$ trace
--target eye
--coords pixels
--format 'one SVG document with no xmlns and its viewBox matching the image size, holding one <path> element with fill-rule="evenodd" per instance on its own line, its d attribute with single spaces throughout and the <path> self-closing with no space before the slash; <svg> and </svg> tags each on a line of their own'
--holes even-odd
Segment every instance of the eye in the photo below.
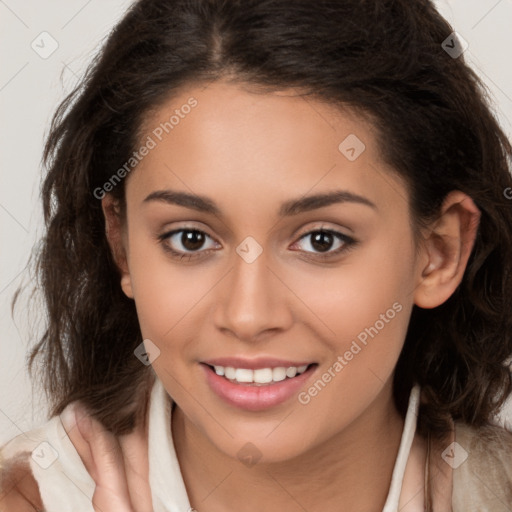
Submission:
<svg viewBox="0 0 512 512">
<path fill-rule="evenodd" d="M 181 260 L 185 259 L 188 261 L 202 256 L 216 249 L 216 244 L 210 236 L 203 231 L 193 228 L 182 228 L 159 235 L 158 239 L 166 252 L 170 253 L 172 257 Z M 317 229 L 302 235 L 296 245 L 303 241 L 308 241 L 304 245 L 303 251 L 312 253 L 316 258 L 325 259 L 335 256 L 358 244 L 356 240 L 344 234 L 334 230 L 321 229 Z M 209 247 L 204 247 L 208 240 L 214 243 Z"/>
<path fill-rule="evenodd" d="M 183 228 L 163 234 L 158 237 L 163 246 L 163 248 L 173 256 L 179 259 L 185 259 L 189 260 L 202 255 L 201 253 L 208 252 L 214 248 L 208 247 L 204 248 L 205 242 L 212 239 L 210 236 L 201 230 L 189 228 L 190 229 Z M 203 252 L 199 250 L 203 248 Z"/>
<path fill-rule="evenodd" d="M 300 237 L 299 242 L 296 242 L 296 244 L 303 240 L 307 242 L 303 244 L 305 252 L 312 252 L 316 257 L 327 258 L 335 256 L 347 250 L 352 247 L 357 243 L 356 240 L 344 234 L 334 230 L 318 229 L 307 233 Z"/>
</svg>

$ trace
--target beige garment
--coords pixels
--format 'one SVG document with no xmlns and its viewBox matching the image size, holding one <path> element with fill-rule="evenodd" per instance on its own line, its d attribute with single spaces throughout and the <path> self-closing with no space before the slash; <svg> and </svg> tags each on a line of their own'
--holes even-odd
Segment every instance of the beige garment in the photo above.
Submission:
<svg viewBox="0 0 512 512">
<path fill-rule="evenodd" d="M 431 441 L 425 472 L 426 501 L 424 511 L 429 512 L 512 512 L 512 433 L 499 426 L 489 425 L 479 428 L 475 428 L 461 422 L 455 422 L 451 433 L 443 440 Z"/>
<path fill-rule="evenodd" d="M 419 389 L 416 385 L 411 392 L 407 414 L 389 492 L 383 512 L 512 512 L 512 434 L 501 427 L 489 426 L 477 429 L 456 422 L 453 431 L 447 439 L 431 443 L 427 458 L 424 447 L 429 443 L 420 442 L 416 431 L 419 397 Z M 0 460 L 25 455 L 40 490 L 45 512 L 92 512 L 91 498 L 94 491 L 94 484 L 64 429 L 58 415 L 44 425 L 19 436 L 0 448 Z M 161 382 L 157 380 L 151 395 L 149 438 L 150 483 L 155 512 L 188 512 L 190 505 L 173 444 L 170 426 L 172 413 L 171 402 Z M 429 493 L 423 487 L 431 489 L 431 507 L 425 510 L 423 493 L 429 500 Z M 16 512 L 2 507 L 0 480 L 0 512 Z M 414 502 L 409 498 L 417 495 L 421 492 L 419 501 Z"/>
<path fill-rule="evenodd" d="M 95 486 L 65 430 L 59 416 L 55 416 L 43 426 L 22 434 L 0 448 L 0 459 L 8 460 L 17 456 L 24 456 L 38 485 L 45 512 L 93 512 L 91 500 Z M 149 413 L 149 476 L 154 512 L 189 512 L 191 508 L 173 443 L 171 426 L 172 414 L 172 402 L 160 380 L 156 379 L 151 395 Z M 383 512 L 397 512 L 404 473 L 415 432 L 420 390 L 416 385 L 411 392 L 404 428 L 388 496 Z M 2 504 L 2 486 L 0 477 L 0 512 L 16 512 L 11 510 L 5 510 Z"/>
<path fill-rule="evenodd" d="M 455 441 L 459 446 L 455 445 L 455 462 L 461 464 L 453 469 L 453 512 L 512 512 L 512 433 L 498 427 L 490 425 L 476 429 L 457 422 L 455 432 Z"/>
</svg>

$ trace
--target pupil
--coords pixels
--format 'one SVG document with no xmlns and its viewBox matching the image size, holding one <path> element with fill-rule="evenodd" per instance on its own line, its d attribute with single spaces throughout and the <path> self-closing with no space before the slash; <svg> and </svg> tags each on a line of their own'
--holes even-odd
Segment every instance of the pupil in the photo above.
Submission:
<svg viewBox="0 0 512 512">
<path fill-rule="evenodd" d="M 204 244 L 204 238 L 203 234 L 197 231 L 189 231 L 182 234 L 182 243 L 184 247 L 191 251 L 199 249 Z M 313 237 L 312 244 L 315 250 L 322 252 L 328 250 L 332 244 L 332 234 L 324 232 L 319 232 L 311 236 Z"/>
<path fill-rule="evenodd" d="M 186 249 L 192 251 L 198 249 L 202 246 L 204 242 L 204 238 L 203 234 L 197 231 L 187 231 L 182 234 L 182 238 L 181 242 Z"/>
<path fill-rule="evenodd" d="M 329 233 L 323 232 L 319 232 L 311 236 L 313 237 L 312 245 L 316 250 L 321 251 L 326 251 L 331 247 L 333 235 Z"/>
</svg>

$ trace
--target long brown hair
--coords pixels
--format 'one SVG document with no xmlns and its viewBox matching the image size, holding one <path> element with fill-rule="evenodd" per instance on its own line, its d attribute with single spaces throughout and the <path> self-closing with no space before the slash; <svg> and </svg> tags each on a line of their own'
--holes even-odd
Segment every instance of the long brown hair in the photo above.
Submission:
<svg viewBox="0 0 512 512">
<path fill-rule="evenodd" d="M 47 329 L 30 353 L 29 368 L 40 357 L 41 377 L 50 400 L 52 416 L 61 412 L 69 402 L 80 399 L 97 419 L 116 434 L 129 432 L 144 405 L 153 373 L 132 354 L 142 340 L 134 303 L 121 292 L 119 273 L 106 240 L 105 219 L 95 191 L 110 179 L 139 145 L 138 137 L 146 115 L 188 84 L 229 77 L 234 81 L 255 85 L 269 91 L 295 87 L 311 97 L 357 110 L 375 125 L 382 156 L 408 183 L 413 220 L 417 225 L 435 217 L 447 192 L 458 189 L 472 197 L 482 214 L 475 246 L 461 285 L 446 303 L 429 311 L 414 307 L 405 343 L 394 377 L 395 400 L 401 412 L 414 381 L 422 386 L 425 398 L 420 429 L 441 433 L 449 416 L 475 426 L 485 423 L 512 390 L 511 375 L 503 363 L 512 353 L 512 201 L 506 197 L 512 186 L 509 164 L 512 147 L 492 114 L 483 84 L 460 56 L 450 55 L 442 45 L 454 30 L 427 0 L 152 0 L 137 0 L 113 31 L 78 86 L 56 111 L 44 152 L 45 174 L 42 190 L 46 233 L 36 258 L 37 283 L 43 291 L 47 314 Z M 122 206 L 125 201 L 123 180 L 111 192 Z"/>
</svg>

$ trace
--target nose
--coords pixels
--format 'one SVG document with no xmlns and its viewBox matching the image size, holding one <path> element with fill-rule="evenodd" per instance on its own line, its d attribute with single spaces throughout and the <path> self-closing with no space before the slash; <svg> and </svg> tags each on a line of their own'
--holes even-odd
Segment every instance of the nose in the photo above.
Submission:
<svg viewBox="0 0 512 512">
<path fill-rule="evenodd" d="M 214 316 L 216 327 L 220 330 L 242 341 L 256 341 L 267 337 L 271 332 L 275 333 L 283 331 L 289 328 L 293 320 L 290 301 L 292 294 L 274 269 L 270 268 L 264 251 L 256 260 L 249 263 L 237 255 L 234 262 L 234 267 L 224 281 Z"/>
</svg>

